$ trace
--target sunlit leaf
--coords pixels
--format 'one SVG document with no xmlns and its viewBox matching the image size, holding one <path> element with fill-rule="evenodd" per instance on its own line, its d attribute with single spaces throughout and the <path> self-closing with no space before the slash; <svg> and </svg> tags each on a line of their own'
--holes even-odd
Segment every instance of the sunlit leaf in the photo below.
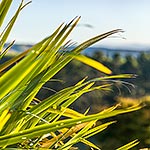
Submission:
<svg viewBox="0 0 150 150">
<path fill-rule="evenodd" d="M 15 23 L 18 16 L 23 7 L 24 7 L 23 2 L 24 1 L 22 1 L 15 14 L 10 21 L 6 27 L 0 35 L 0 52 L 2 52 L 4 45 L 11 31 L 13 26 L 14 26 L 14 22 Z M 11 4 L 12 0 L 7 0 L 6 5 L 6 9 L 3 10 L 5 10 L 3 14 L 2 13 L 2 17 L 6 17 L 5 16 Z M 2 18 L 1 23 L 3 22 L 4 18 Z M 1 5 L 3 5 L 2 2 Z"/>
<path fill-rule="evenodd" d="M 113 72 L 111 70 L 99 62 L 95 61 L 95 60 L 90 58 L 83 55 L 75 55 L 75 59 L 76 59 L 83 63 L 87 64 L 87 65 L 92 67 L 106 74 L 110 74 Z"/>
<path fill-rule="evenodd" d="M 139 144 L 139 141 L 137 140 L 135 140 L 117 149 L 118 150 L 128 150 L 132 148 L 138 144 Z"/>
<path fill-rule="evenodd" d="M 13 0 L 2 0 L 0 3 L 0 28 L 5 18 L 5 16 L 6 16 L 9 9 Z"/>
</svg>

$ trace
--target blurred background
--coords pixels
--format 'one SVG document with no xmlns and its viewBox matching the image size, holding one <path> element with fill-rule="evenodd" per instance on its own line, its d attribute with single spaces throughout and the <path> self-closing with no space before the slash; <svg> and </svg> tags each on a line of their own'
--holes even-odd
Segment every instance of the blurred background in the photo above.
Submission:
<svg viewBox="0 0 150 150">
<path fill-rule="evenodd" d="M 9 38 L 8 43 L 15 39 L 17 41 L 7 56 L 3 58 L 1 62 L 3 62 L 9 59 L 14 55 L 25 50 L 49 35 L 63 22 L 67 23 L 76 16 L 81 16 L 81 19 L 77 27 L 73 32 L 69 39 L 78 44 L 92 37 L 114 29 L 122 29 L 126 32 L 112 36 L 100 42 L 85 50 L 84 54 L 89 56 L 109 67 L 113 72 L 113 74 L 130 73 L 138 75 L 136 79 L 124 80 L 124 84 L 117 82 L 110 92 L 97 91 L 86 94 L 73 104 L 71 107 L 83 113 L 90 107 L 89 113 L 93 113 L 98 112 L 110 106 L 121 103 L 123 107 L 135 104 L 141 102 L 145 107 L 139 111 L 110 119 L 113 120 L 117 120 L 117 123 L 111 126 L 106 130 L 92 138 L 92 141 L 100 146 L 103 150 L 112 150 L 138 138 L 141 142 L 134 149 L 138 149 L 146 147 L 150 147 L 150 66 L 150 29 L 149 31 L 150 23 L 149 15 L 150 13 L 150 0 L 128 0 L 124 1 L 116 0 L 113 1 L 109 0 L 88 0 L 84 1 L 78 0 L 73 1 L 67 0 L 57 0 L 53 1 L 47 0 L 32 0 L 32 3 L 23 10 Z M 37 98 L 44 99 L 48 96 L 64 88 L 65 87 L 73 85 L 86 76 L 88 76 L 88 79 L 103 76 L 103 74 L 87 66 L 76 61 L 73 61 L 65 67 L 63 70 L 56 75 L 55 79 L 61 79 L 62 82 L 48 82 L 45 87 L 38 93 Z M 14 0 L 13 5 L 9 14 L 10 15 L 15 12 L 18 4 L 18 0 Z M 11 18 L 7 17 L 6 23 Z M 53 89 L 54 90 L 48 90 L 48 88 Z"/>
</svg>

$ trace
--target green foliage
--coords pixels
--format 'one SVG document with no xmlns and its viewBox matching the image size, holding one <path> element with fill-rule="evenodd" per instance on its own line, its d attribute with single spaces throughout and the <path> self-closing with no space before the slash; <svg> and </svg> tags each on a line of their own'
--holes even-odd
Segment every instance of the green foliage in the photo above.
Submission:
<svg viewBox="0 0 150 150">
<path fill-rule="evenodd" d="M 80 113 L 69 108 L 69 106 L 85 93 L 96 90 L 108 90 L 112 84 L 103 82 L 105 81 L 113 79 L 126 78 L 130 78 L 133 76 L 129 74 L 112 76 L 108 76 L 92 79 L 87 81 L 86 77 L 74 85 L 63 89 L 46 98 L 42 101 L 37 99 L 36 95 L 46 82 L 51 81 L 54 76 L 73 59 L 76 59 L 106 74 L 111 74 L 111 70 L 102 64 L 82 55 L 81 56 L 81 51 L 95 43 L 111 35 L 123 31 L 119 29 L 102 34 L 88 40 L 68 52 L 66 47 L 70 46 L 70 42 L 65 44 L 67 38 L 79 21 L 80 17 L 77 17 L 66 25 L 62 24 L 56 29 L 53 34 L 43 40 L 32 47 L 28 50 L 13 58 L 0 66 L 0 70 L 2 71 L 0 81 L 1 86 L 0 99 L 0 148 L 15 148 L 30 149 L 28 148 L 36 149 L 40 148 L 55 149 L 71 149 L 73 145 L 79 142 L 83 142 L 93 148 L 100 149 L 95 145 L 86 139 L 98 133 L 107 128 L 111 124 L 115 122 L 112 121 L 98 125 L 96 121 L 100 120 L 121 114 L 135 111 L 141 108 L 141 106 L 137 105 L 130 107 L 120 109 L 116 106 L 111 107 L 95 114 L 87 115 L 88 110 L 83 114 Z M 6 52 L 12 46 L 13 42 L 4 50 L 3 49 L 4 45 L 11 30 L 20 12 L 25 6 L 22 1 L 15 14 L 1 34 L 1 57 L 3 57 Z M 0 7 L 4 10 L 1 14 L 1 25 L 5 17 L 11 4 L 11 1 L 7 1 L 7 6 L 4 0 L 2 0 Z M 8 67 L 18 61 L 21 60 L 15 65 L 6 71 Z M 102 82 L 100 85 L 94 84 L 97 82 Z M 129 144 L 130 147 L 134 146 L 134 141 L 133 144 Z"/>
</svg>

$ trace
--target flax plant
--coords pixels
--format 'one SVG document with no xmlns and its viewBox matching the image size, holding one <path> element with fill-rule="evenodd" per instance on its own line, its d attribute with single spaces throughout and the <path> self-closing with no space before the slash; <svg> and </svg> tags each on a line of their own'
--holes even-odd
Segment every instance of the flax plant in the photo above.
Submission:
<svg viewBox="0 0 150 150">
<path fill-rule="evenodd" d="M 127 74 L 111 76 L 112 72 L 109 68 L 98 62 L 81 54 L 84 49 L 101 40 L 111 35 L 123 31 L 118 29 L 102 34 L 90 39 L 70 50 L 67 50 L 71 43 L 66 41 L 66 40 L 81 18 L 77 17 L 71 21 L 67 24 L 61 24 L 51 35 L 20 54 L 14 57 L 10 60 L 0 65 L 0 70 L 1 74 L 0 81 L 0 148 L 7 149 L 11 148 L 14 149 L 18 148 L 25 149 L 37 149 L 39 148 L 65 150 L 72 149 L 75 144 L 81 142 L 91 147 L 99 150 L 100 148 L 88 140 L 88 138 L 102 131 L 112 124 L 116 122 L 116 121 L 109 122 L 97 125 L 97 121 L 117 115 L 134 111 L 140 109 L 140 105 L 120 109 L 116 106 L 111 107 L 96 114 L 88 115 L 88 110 L 83 114 L 80 113 L 68 107 L 81 96 L 85 93 L 95 90 L 109 90 L 113 83 L 110 79 L 132 78 L 134 75 Z M 63 89 L 55 93 L 42 101 L 36 98 L 36 95 L 46 82 L 51 81 L 55 75 L 69 63 L 73 58 L 92 67 L 105 74 L 107 74 L 103 77 L 99 77 L 91 80 L 83 79 L 74 85 Z M 0 57 L 2 58 L 13 45 L 14 41 L 12 41 L 6 49 L 4 47 L 10 32 L 14 25 L 18 16 L 22 10 L 26 5 L 23 0 L 22 1 L 16 12 L 8 24 L 5 26 L 0 34 Z M 2 27 L 6 16 L 13 0 L 2 0 L 0 3 L 0 26 Z M 128 149 L 139 143 L 136 140 L 122 147 Z M 16 62 L 18 62 L 11 68 L 9 67 Z M 94 83 L 99 81 L 100 85 Z M 101 82 L 107 80 L 110 82 Z M 121 148 L 117 149 L 121 150 Z"/>
</svg>

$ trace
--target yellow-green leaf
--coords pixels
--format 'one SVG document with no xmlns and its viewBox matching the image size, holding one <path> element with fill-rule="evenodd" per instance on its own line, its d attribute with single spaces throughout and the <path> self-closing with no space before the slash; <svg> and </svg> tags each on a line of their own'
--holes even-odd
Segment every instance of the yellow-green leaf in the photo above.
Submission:
<svg viewBox="0 0 150 150">
<path fill-rule="evenodd" d="M 99 62 L 95 60 L 90 58 L 83 55 L 77 55 L 76 54 L 75 59 L 80 61 L 81 62 L 86 64 L 102 72 L 106 74 L 112 74 L 112 71 L 108 68 Z"/>
<path fill-rule="evenodd" d="M 139 141 L 137 140 L 135 140 L 117 149 L 118 150 L 128 150 L 137 145 L 138 143 L 139 145 Z"/>
</svg>

